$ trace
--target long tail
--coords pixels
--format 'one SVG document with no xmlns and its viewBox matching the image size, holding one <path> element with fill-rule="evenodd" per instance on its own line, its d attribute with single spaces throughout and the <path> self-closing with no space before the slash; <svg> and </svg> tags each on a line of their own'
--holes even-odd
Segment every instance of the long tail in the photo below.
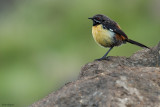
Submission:
<svg viewBox="0 0 160 107">
<path fill-rule="evenodd" d="M 134 41 L 130 39 L 127 39 L 126 41 L 132 44 L 142 47 L 150 49 L 150 48 L 138 42 Z"/>
</svg>

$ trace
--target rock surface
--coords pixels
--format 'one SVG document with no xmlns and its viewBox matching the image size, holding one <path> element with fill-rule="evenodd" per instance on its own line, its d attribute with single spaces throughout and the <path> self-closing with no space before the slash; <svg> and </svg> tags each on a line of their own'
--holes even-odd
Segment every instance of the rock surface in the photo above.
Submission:
<svg viewBox="0 0 160 107">
<path fill-rule="evenodd" d="M 43 99 L 31 105 L 30 107 L 160 107 L 160 42 L 157 46 L 151 49 L 144 49 L 137 52 L 128 58 L 124 57 L 109 57 L 109 61 L 95 61 L 87 64 L 83 66 L 79 76 L 78 80 L 71 82 L 67 84 L 57 91 L 52 93 Z"/>
</svg>

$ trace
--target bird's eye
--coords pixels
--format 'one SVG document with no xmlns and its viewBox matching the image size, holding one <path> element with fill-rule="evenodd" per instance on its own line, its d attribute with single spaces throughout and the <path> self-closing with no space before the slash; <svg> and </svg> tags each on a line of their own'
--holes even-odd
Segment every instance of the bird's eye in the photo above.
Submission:
<svg viewBox="0 0 160 107">
<path fill-rule="evenodd" d="M 98 18 L 97 16 L 96 20 L 100 20 L 99 16 Z"/>
</svg>

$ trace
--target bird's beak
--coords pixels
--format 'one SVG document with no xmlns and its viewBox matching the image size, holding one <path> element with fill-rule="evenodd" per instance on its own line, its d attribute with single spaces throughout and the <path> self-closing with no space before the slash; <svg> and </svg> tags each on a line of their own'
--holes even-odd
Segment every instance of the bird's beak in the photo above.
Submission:
<svg viewBox="0 0 160 107">
<path fill-rule="evenodd" d="M 91 17 L 89 18 L 87 18 L 93 20 L 93 18 Z"/>
</svg>

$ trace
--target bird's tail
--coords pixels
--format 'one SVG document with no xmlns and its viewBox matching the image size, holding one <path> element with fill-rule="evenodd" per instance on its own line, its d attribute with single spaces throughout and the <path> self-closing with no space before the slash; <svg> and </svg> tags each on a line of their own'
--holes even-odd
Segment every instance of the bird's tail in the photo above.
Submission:
<svg viewBox="0 0 160 107">
<path fill-rule="evenodd" d="M 141 47 L 150 49 L 150 48 L 138 42 L 134 41 L 130 39 L 125 40 L 130 43 Z"/>
</svg>

